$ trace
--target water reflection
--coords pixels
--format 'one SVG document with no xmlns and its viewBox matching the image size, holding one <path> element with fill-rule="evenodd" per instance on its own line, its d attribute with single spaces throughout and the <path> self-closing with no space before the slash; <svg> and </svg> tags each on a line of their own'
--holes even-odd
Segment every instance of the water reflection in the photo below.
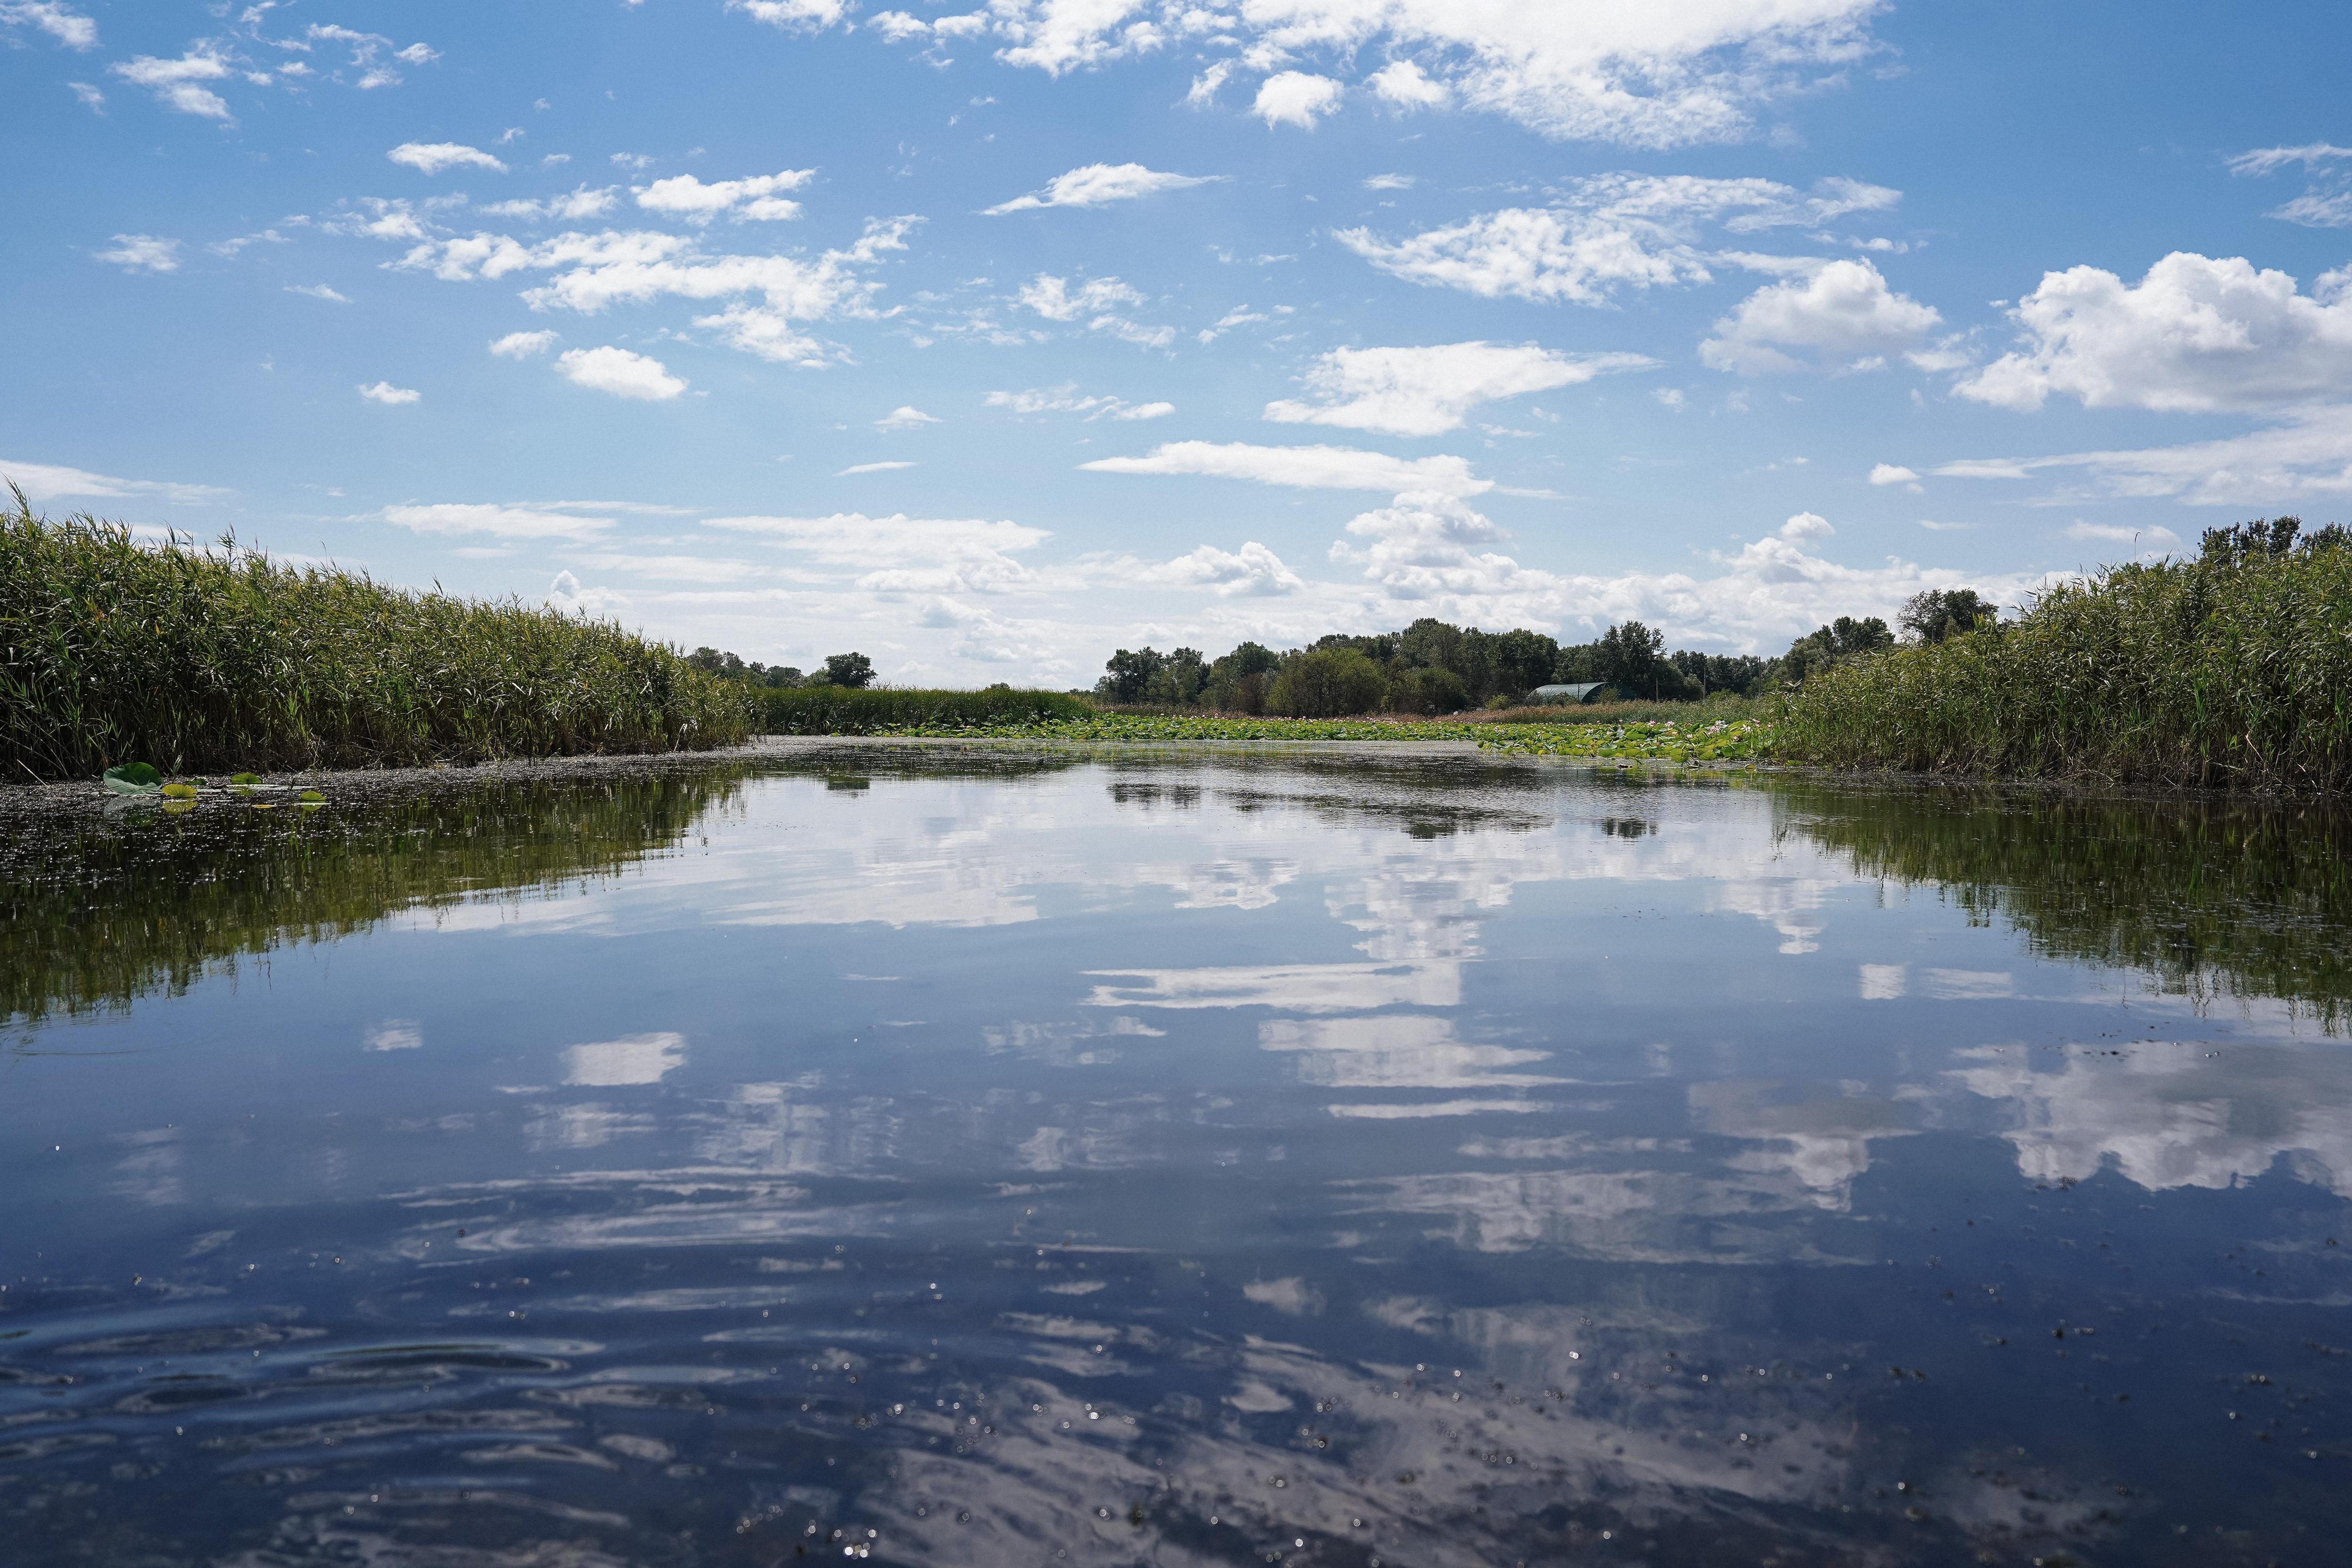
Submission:
<svg viewBox="0 0 2352 1568">
<path fill-rule="evenodd" d="M 211 843 L 83 890 L 103 929 L 136 931 L 243 909 L 246 922 L 121 955 L 108 992 L 70 964 L 16 978 L 29 1048 L 11 1064 L 0 1350 L 0 1528 L 29 1555 L 167 1562 L 771 1563 L 813 1555 L 943 1563 L 1195 1563 L 2305 1561 L 2346 1511 L 2352 1073 L 2339 1063 L 2341 883 L 2299 858 L 2335 826 L 2072 802 L 2045 832 L 2015 802 L 1451 760 L 1399 764 L 1258 756 L 914 753 L 873 746 L 635 797 L 392 816 L 315 862 L 264 837 L 248 868 Z M 344 915 L 263 921 L 267 890 L 319 867 L 342 878 Z M 2138 810 L 2206 876 L 2074 837 L 2126 835 Z M 11 890 L 42 930 L 62 894 Z M 266 973 L 206 963 L 275 949 Z M 0 923 L 0 952 L 47 947 Z"/>
</svg>

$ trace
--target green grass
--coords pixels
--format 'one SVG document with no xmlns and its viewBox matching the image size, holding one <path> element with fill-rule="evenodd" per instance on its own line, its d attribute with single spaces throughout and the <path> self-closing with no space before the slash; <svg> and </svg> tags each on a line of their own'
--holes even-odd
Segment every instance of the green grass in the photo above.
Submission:
<svg viewBox="0 0 2352 1568">
<path fill-rule="evenodd" d="M 2352 546 L 2335 545 L 2244 560 L 2203 560 L 2116 567 L 2047 594 L 2014 626 L 1858 659 L 1814 675 L 1787 700 L 1777 743 L 1787 759 L 1834 767 L 2325 794 L 2352 789 Z"/>
<path fill-rule="evenodd" d="M 607 624 L 538 608 L 392 588 L 332 566 L 291 568 L 236 549 L 141 544 L 126 528 L 80 514 L 57 522 L 35 516 L 19 493 L 15 512 L 0 512 L 0 775 L 17 780 L 96 775 L 113 763 L 144 761 L 173 773 L 417 763 L 500 757 L 702 749 L 746 739 L 757 715 L 746 689 L 694 670 L 675 652 Z"/>
<path fill-rule="evenodd" d="M 1484 724 L 1450 720 L 1305 720 L 1097 711 L 1086 717 L 981 725 L 908 724 L 872 733 L 942 738 L 1108 742 L 1265 741 L 1302 742 L 1336 741 L 1470 742 L 1486 751 L 1507 755 L 1569 755 L 1679 762 L 1752 760 L 1762 755 L 1769 730 L 1756 721 L 1737 720 L 1685 724 L 1672 721 L 1618 723 Z"/>
<path fill-rule="evenodd" d="M 1083 718 L 1096 712 L 1093 704 L 1068 693 L 994 687 L 979 691 L 805 687 L 757 689 L 757 698 L 764 703 L 764 730 L 769 733 L 865 735 L 919 730 L 961 733 L 974 728 Z"/>
</svg>

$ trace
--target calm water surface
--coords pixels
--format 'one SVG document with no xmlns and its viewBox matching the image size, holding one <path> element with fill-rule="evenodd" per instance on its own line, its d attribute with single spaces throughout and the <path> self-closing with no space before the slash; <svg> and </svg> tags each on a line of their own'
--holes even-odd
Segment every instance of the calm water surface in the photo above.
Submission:
<svg viewBox="0 0 2352 1568">
<path fill-rule="evenodd" d="M 1486 763 L 873 750 L 596 785 L 463 790 L 399 805 L 94 823 L 21 845 L 0 902 L 0 1558 L 145 1563 L 762 1564 L 826 1556 L 928 1563 L 2339 1563 L 2352 1519 L 2351 899 L 2345 825 L 2315 813 L 2031 800 Z"/>
</svg>

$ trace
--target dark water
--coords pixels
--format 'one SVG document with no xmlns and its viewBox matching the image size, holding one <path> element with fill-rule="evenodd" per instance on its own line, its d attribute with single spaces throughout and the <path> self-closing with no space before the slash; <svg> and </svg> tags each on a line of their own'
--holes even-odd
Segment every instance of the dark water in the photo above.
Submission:
<svg viewBox="0 0 2352 1568">
<path fill-rule="evenodd" d="M 0 1012 L 12 1013 L 0 1105 L 0 1559 L 153 1563 L 763 1564 L 818 1556 L 947 1563 L 2340 1563 L 2352 1519 L 2351 900 L 2344 823 L 2313 812 L 2080 803 L 1479 764 L 868 752 L 790 765 L 230 819 L 123 819 L 18 843 L 0 908 Z"/>
</svg>

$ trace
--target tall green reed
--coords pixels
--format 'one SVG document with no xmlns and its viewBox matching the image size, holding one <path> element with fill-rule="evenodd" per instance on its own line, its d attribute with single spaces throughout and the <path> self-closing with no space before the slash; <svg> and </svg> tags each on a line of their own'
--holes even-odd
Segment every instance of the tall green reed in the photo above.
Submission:
<svg viewBox="0 0 2352 1568">
<path fill-rule="evenodd" d="M 2326 543 L 2284 553 L 2116 566 L 2044 594 L 2016 624 L 1854 660 L 1817 674 L 1786 699 L 1776 747 L 1784 758 L 1834 766 L 2324 794 L 2352 789 L 2352 547 Z"/>
<path fill-rule="evenodd" d="M 755 710 L 745 690 L 694 670 L 675 652 L 607 624 L 527 606 L 394 588 L 339 567 L 286 566 L 233 545 L 142 544 L 128 528 L 80 513 L 58 521 L 36 516 L 20 491 L 13 512 L 0 511 L 0 775 L 16 779 L 85 776 L 130 760 L 182 772 L 415 763 L 520 756 L 700 749 L 740 741 L 752 730 Z"/>
</svg>

